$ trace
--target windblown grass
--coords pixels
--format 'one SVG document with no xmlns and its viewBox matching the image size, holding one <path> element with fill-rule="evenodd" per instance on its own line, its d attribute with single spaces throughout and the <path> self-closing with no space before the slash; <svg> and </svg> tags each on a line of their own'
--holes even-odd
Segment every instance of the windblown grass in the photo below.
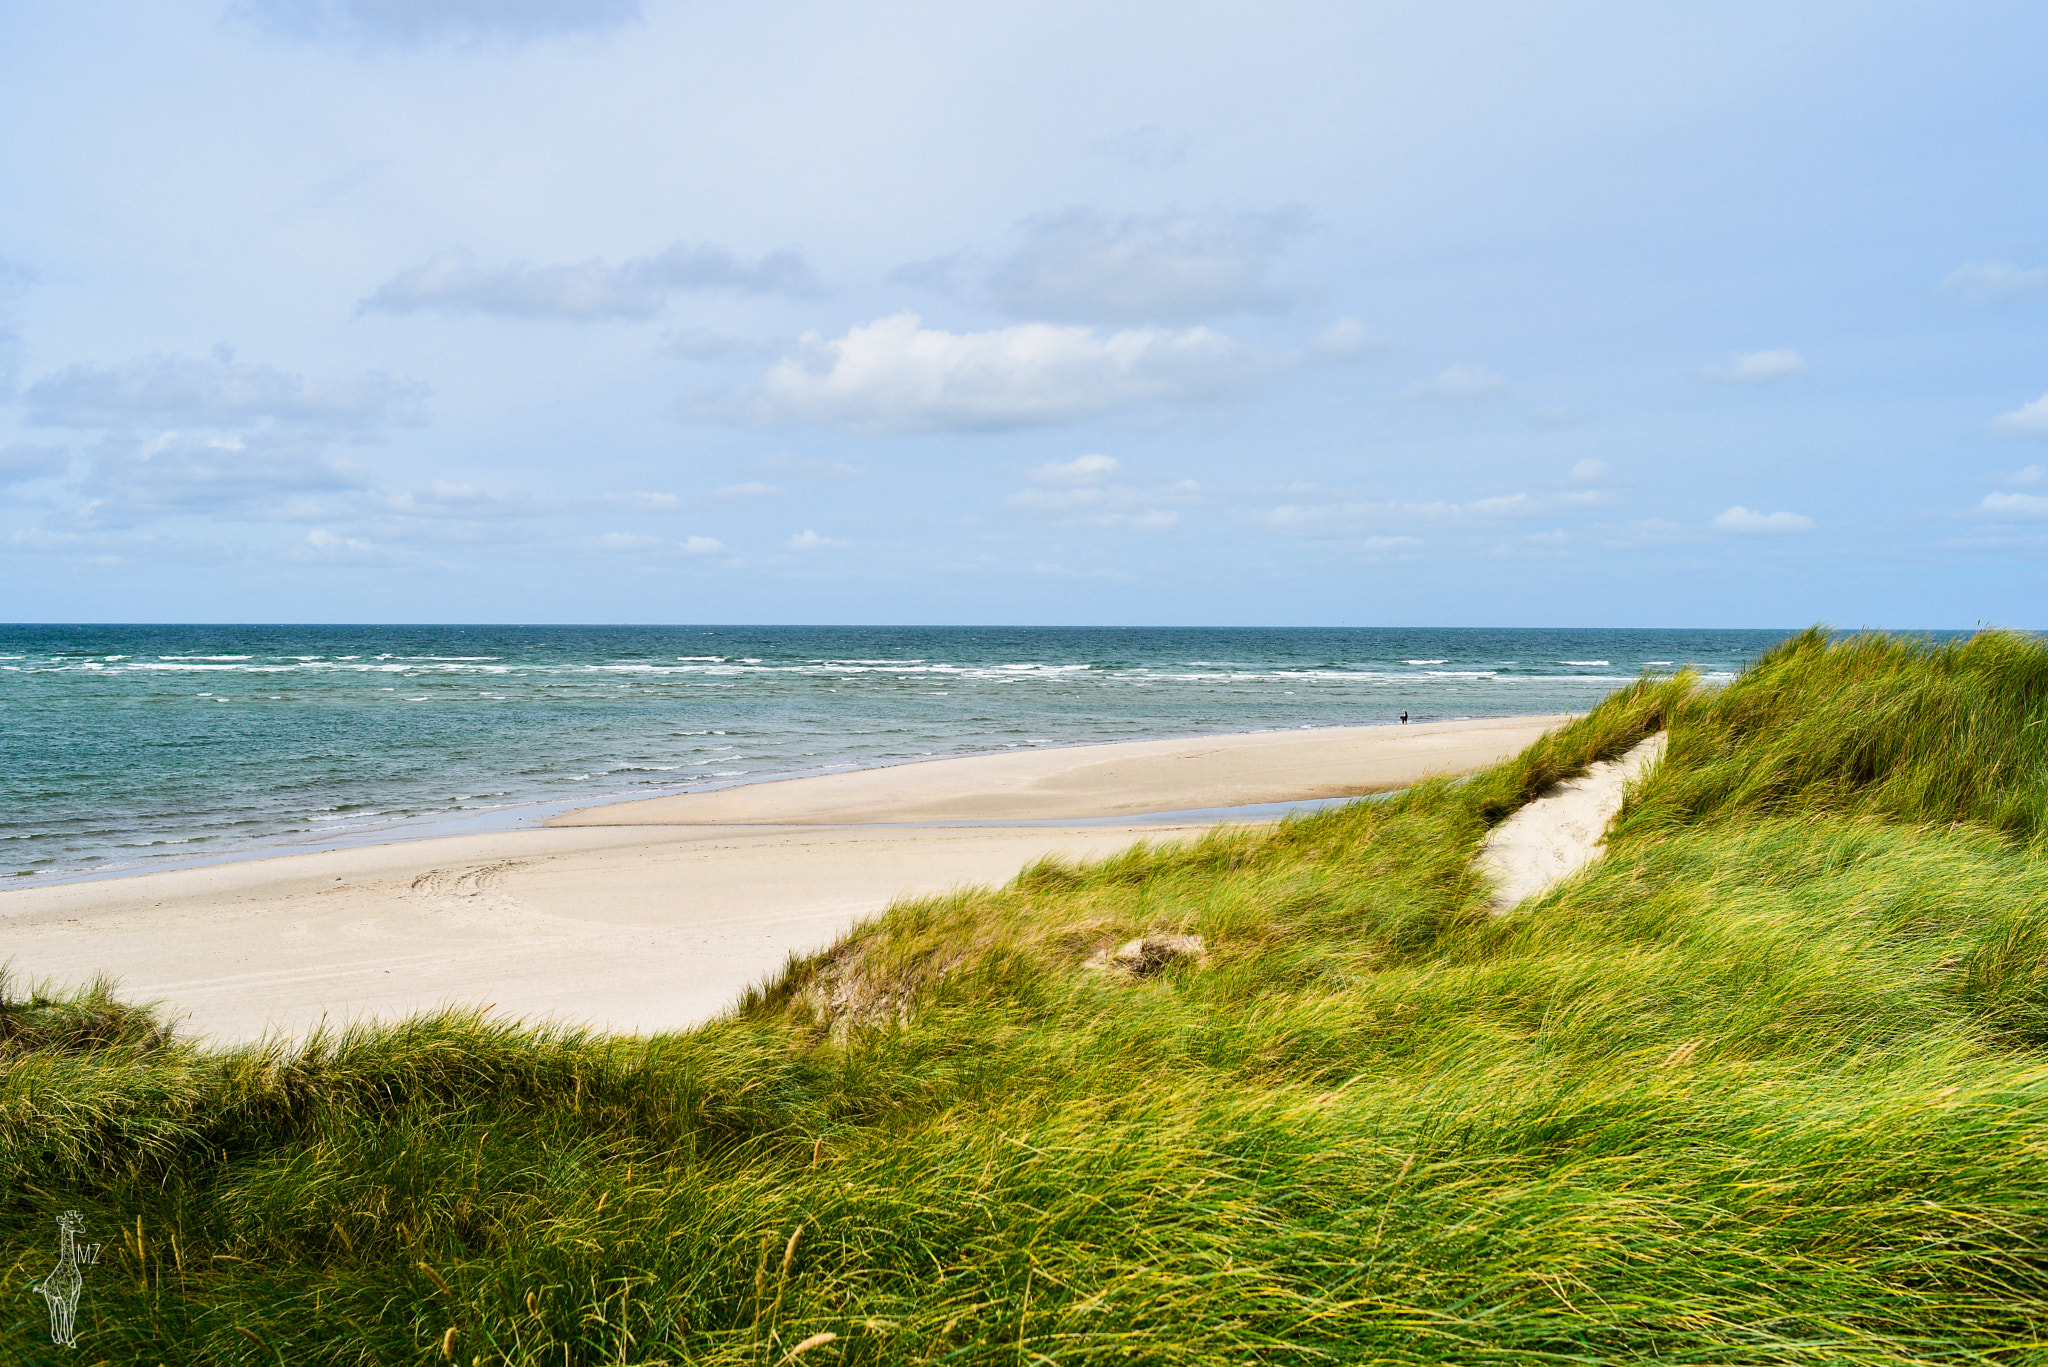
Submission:
<svg viewBox="0 0 2048 1367">
<path fill-rule="evenodd" d="M 0 1007 L 0 1214 L 19 1287 L 46 1264 L 53 1214 L 75 1205 L 109 1250 L 87 1279 L 80 1362 L 560 1363 L 2040 1362 L 2048 1311 L 2048 867 L 2040 857 L 2048 651 L 1995 633 L 1954 648 L 1809 633 L 1716 693 L 1646 679 L 1493 773 L 1268 827 L 1076 865 L 1040 863 L 1007 887 L 901 905 L 697 1032 L 634 1041 L 535 1031 L 454 1013 L 282 1047 L 210 1053 L 167 1038 L 105 996 Z M 1666 726 L 1669 756 L 1639 789 L 1602 865 L 1509 917 L 1490 918 L 1469 858 L 1490 825 L 1553 782 Z M 1141 978 L 1086 968 L 1096 952 L 1142 934 L 1200 934 L 1207 953 Z M 0 1349 L 36 1359 L 41 1303 L 23 1296 Z"/>
</svg>

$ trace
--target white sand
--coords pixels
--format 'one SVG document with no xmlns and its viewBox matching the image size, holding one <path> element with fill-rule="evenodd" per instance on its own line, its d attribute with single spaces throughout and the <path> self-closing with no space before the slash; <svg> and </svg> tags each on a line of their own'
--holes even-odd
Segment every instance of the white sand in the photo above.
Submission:
<svg viewBox="0 0 2048 1367">
<path fill-rule="evenodd" d="M 507 1015 L 642 1032 L 686 1027 L 709 1019 L 795 954 L 819 950 L 894 900 L 1005 880 L 1042 855 L 1100 858 L 1141 839 L 1181 839 L 1200 826 L 899 828 L 852 823 L 1097 817 L 1368 792 L 1487 766 L 1515 753 L 1560 719 L 1544 717 L 1424 726 L 1351 728 L 1041 751 L 918 764 L 597 808 L 544 829 L 410 842 L 0 893 L 0 937 L 13 979 L 72 985 L 104 972 L 130 1000 L 158 1000 L 191 1031 L 223 1043 L 453 1004 L 490 1006 Z"/>
<path fill-rule="evenodd" d="M 785 824 L 804 825 L 979 820 L 1033 820 L 1121 816 L 1369 794 L 1407 786 L 1427 776 L 1465 773 L 1497 763 L 1565 719 L 1555 716 L 1503 718 L 1397 726 L 1330 728 L 1018 751 L 772 782 L 584 809 L 555 819 L 550 826 Z"/>
<path fill-rule="evenodd" d="M 1627 785 L 1664 754 L 1665 734 L 1660 732 L 1636 744 L 1618 760 L 1593 763 L 1582 776 L 1561 782 L 1513 814 L 1490 834 L 1477 855 L 1480 869 L 1497 886 L 1492 904 L 1497 914 L 1541 894 L 1602 855 L 1604 834 L 1622 805 Z"/>
</svg>

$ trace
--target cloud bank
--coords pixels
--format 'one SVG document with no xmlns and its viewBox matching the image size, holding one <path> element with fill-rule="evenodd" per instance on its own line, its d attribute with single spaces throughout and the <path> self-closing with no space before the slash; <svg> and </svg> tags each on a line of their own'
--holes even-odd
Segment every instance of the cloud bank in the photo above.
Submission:
<svg viewBox="0 0 2048 1367">
<path fill-rule="evenodd" d="M 906 312 L 882 318 L 830 340 L 811 332 L 764 376 L 750 402 L 754 416 L 768 421 L 798 420 L 865 430 L 999 430 L 1076 421 L 1132 405 L 1187 403 L 1220 396 L 1246 381 L 1253 363 L 1241 347 L 1212 329 L 1133 329 L 1104 334 L 1090 327 L 1033 323 L 984 332 L 958 333 L 924 327 L 919 316 Z"/>
<path fill-rule="evenodd" d="M 30 424 L 91 429 L 177 423 L 236 429 L 269 422 L 339 434 L 365 434 L 390 426 L 423 424 L 426 386 L 374 371 L 349 381 L 314 381 L 264 365 L 238 362 L 223 348 L 206 357 L 152 355 L 113 366 L 74 365 L 32 383 L 24 393 Z"/>
<path fill-rule="evenodd" d="M 810 298 L 824 291 L 808 263 L 794 251 L 776 251 L 750 262 L 719 246 L 677 244 L 661 253 L 613 264 L 597 259 L 574 264 L 483 267 L 467 249 L 447 250 L 384 283 L 359 305 L 365 311 L 399 314 L 422 311 L 493 314 L 516 317 L 581 320 L 652 317 L 677 293 L 724 290 L 742 294 Z"/>
<path fill-rule="evenodd" d="M 205 357 L 153 355 L 109 366 L 76 364 L 35 381 L 24 393 L 29 423 L 98 434 L 85 451 L 72 516 L 84 526 L 131 526 L 155 516 L 175 514 L 271 518 L 309 515 L 324 497 L 368 492 L 369 478 L 331 450 L 338 443 L 375 441 L 393 428 L 423 424 L 426 387 L 376 371 L 350 380 L 315 380 L 266 365 L 239 362 L 225 348 Z"/>
</svg>

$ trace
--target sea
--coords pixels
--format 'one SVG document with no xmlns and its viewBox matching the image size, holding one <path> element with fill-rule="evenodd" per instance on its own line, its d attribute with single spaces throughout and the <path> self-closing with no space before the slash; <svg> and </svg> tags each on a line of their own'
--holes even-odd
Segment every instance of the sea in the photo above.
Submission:
<svg viewBox="0 0 2048 1367">
<path fill-rule="evenodd" d="M 604 626 L 0 626 L 0 888 L 419 837 L 518 828 L 575 806 L 923 759 L 1142 738 L 1363 725 L 1505 715 L 1582 711 L 1637 676 L 1693 668 L 1706 683 L 1725 682 L 1787 633 L 1739 630 L 1619 630 Z"/>
</svg>

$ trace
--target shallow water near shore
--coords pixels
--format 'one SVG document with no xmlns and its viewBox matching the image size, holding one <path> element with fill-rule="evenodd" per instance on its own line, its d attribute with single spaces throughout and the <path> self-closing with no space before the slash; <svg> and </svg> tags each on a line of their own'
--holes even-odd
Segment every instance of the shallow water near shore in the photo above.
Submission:
<svg viewBox="0 0 2048 1367">
<path fill-rule="evenodd" d="M 1637 674 L 1695 666 L 1709 682 L 1725 680 L 1787 632 L 1626 630 L 623 627 L 0 626 L 0 887 L 506 825 L 572 806 L 799 774 L 1021 748 L 1198 734 L 1386 723 L 1585 710 Z"/>
</svg>

